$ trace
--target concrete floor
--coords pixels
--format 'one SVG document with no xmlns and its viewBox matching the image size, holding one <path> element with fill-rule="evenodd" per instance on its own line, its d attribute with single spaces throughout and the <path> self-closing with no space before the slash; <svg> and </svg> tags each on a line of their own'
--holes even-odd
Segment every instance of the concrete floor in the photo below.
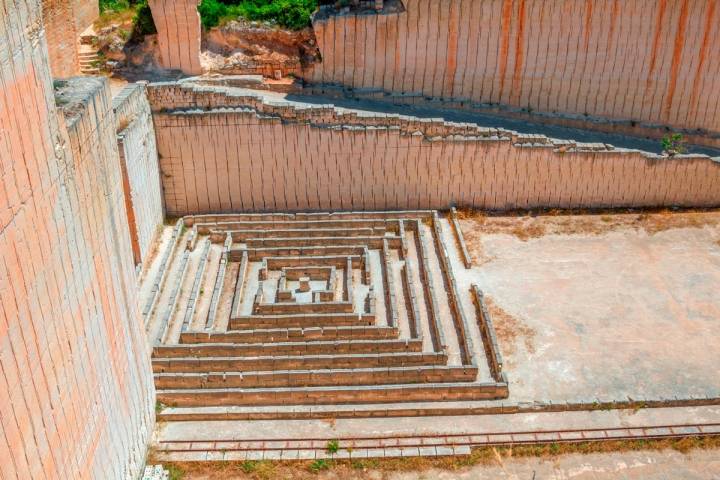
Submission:
<svg viewBox="0 0 720 480">
<path fill-rule="evenodd" d="M 720 396 L 720 231 L 718 222 L 712 221 L 700 228 L 676 228 L 649 234 L 642 230 L 620 228 L 597 234 L 546 235 L 524 241 L 514 235 L 502 233 L 482 234 L 468 248 L 487 259 L 484 264 L 462 273 L 466 283 L 477 282 L 487 295 L 506 314 L 494 320 L 511 385 L 510 401 L 576 401 L 678 398 Z M 464 221 L 463 229 L 473 228 L 472 221 Z"/>
<path fill-rule="evenodd" d="M 620 453 L 578 455 L 566 455 L 551 459 L 528 458 L 518 459 L 504 459 L 495 466 L 479 466 L 457 472 L 434 470 L 423 472 L 396 473 L 383 477 L 370 474 L 366 478 L 385 478 L 389 480 L 478 480 L 482 479 L 543 480 L 631 480 L 663 480 L 720 479 L 720 452 L 716 450 L 696 451 L 686 454 L 673 451 L 626 452 Z"/>
</svg>

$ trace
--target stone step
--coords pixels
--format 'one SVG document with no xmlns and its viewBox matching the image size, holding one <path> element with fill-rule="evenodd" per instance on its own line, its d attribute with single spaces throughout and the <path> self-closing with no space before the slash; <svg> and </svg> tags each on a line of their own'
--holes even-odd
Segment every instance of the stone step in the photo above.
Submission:
<svg viewBox="0 0 720 480">
<path fill-rule="evenodd" d="M 421 366 L 438 365 L 444 365 L 447 361 L 447 357 L 444 353 L 426 352 L 409 352 L 405 353 L 361 354 L 298 356 L 242 357 L 212 357 L 156 358 L 152 359 L 153 371 L 157 373 L 205 373 L 229 371 L 260 371 L 336 369 Z"/>
<path fill-rule="evenodd" d="M 194 223 L 212 223 L 260 221 L 279 222 L 291 221 L 296 222 L 326 220 L 379 220 L 386 219 L 392 221 L 400 219 L 428 219 L 432 218 L 433 210 L 399 210 L 397 211 L 370 211 L 336 212 L 290 213 L 271 213 L 259 214 L 255 213 L 237 214 L 207 214 L 189 215 L 184 217 L 186 226 L 192 227 Z"/>
<path fill-rule="evenodd" d="M 288 238 L 284 237 L 276 238 L 248 238 L 245 242 L 248 248 L 259 248 L 272 247 L 276 248 L 285 247 L 290 247 L 295 248 L 302 247 L 325 246 L 323 247 L 336 246 L 365 246 L 369 248 L 378 249 L 382 248 L 384 241 L 388 241 L 390 248 L 399 248 L 400 244 L 400 237 L 379 235 L 377 236 L 341 237 L 307 237 Z"/>
<path fill-rule="evenodd" d="M 422 384 L 356 386 L 345 387 L 339 386 L 292 388 L 232 388 L 210 389 L 157 389 L 157 401 L 171 407 L 210 407 L 214 406 L 277 405 L 355 404 L 397 402 L 418 402 L 487 400 L 507 398 L 508 394 L 507 385 L 498 383 L 428 383 Z"/>
<path fill-rule="evenodd" d="M 314 313 L 312 314 L 279 314 L 239 316 L 230 319 L 228 328 L 232 330 L 272 328 L 292 328 L 353 326 L 358 327 L 369 327 L 375 325 L 375 314 L 341 313 Z M 352 309 L 352 303 L 342 304 L 338 303 L 338 309 Z M 297 304 L 299 310 L 301 305 L 307 305 L 306 310 L 323 304 Z M 275 308 L 282 310 L 282 306 Z M 333 305 L 328 302 L 326 305 Z"/>
<path fill-rule="evenodd" d="M 257 230 L 300 229 L 313 230 L 326 228 L 370 228 L 377 227 L 385 229 L 397 229 L 398 220 L 376 219 L 358 219 L 354 220 L 334 220 L 284 221 L 242 221 L 210 223 L 196 223 L 199 234 L 208 234 L 213 230 L 225 231 L 244 230 Z"/>
<path fill-rule="evenodd" d="M 155 385 L 157 389 L 198 389 L 292 387 L 341 386 L 429 383 L 471 382 L 477 379 L 477 368 L 460 366 L 415 366 L 409 367 L 360 368 L 350 369 L 302 370 L 225 372 L 205 373 L 154 373 Z"/>
<path fill-rule="evenodd" d="M 363 227 L 359 228 L 344 228 L 334 229 L 328 228 L 306 229 L 281 229 L 259 230 L 233 230 L 229 231 L 221 230 L 222 233 L 230 233 L 234 242 L 243 242 L 248 239 L 255 238 L 261 239 L 278 238 L 328 237 L 364 237 L 376 235 L 383 235 L 385 231 L 385 227 Z"/>
<path fill-rule="evenodd" d="M 301 317 L 300 316 L 304 315 L 321 320 L 323 314 L 334 314 L 343 313 L 348 314 L 358 320 L 363 320 L 363 316 L 354 312 L 354 304 L 350 301 L 337 301 L 333 302 L 327 301 L 326 302 L 314 303 L 281 302 L 271 303 L 256 303 L 253 308 L 253 313 L 262 314 L 262 316 L 254 320 L 260 322 L 263 317 L 279 317 L 284 315 Z M 374 321 L 374 315 L 372 315 L 372 322 L 369 318 L 360 322 L 360 325 L 371 325 Z M 267 323 L 259 324 L 255 323 L 250 325 L 259 327 L 266 326 L 274 326 Z M 323 326 L 323 323 L 316 323 L 317 326 Z M 299 325 L 285 325 L 288 326 L 301 326 Z"/>
<path fill-rule="evenodd" d="M 397 327 L 379 326 L 367 326 L 314 327 L 302 328 L 278 328 L 238 330 L 229 330 L 225 332 L 182 332 L 180 339 L 180 344 L 215 343 L 257 343 L 290 342 L 327 341 L 361 339 L 394 339 L 398 337 L 399 332 Z"/>
<path fill-rule="evenodd" d="M 253 344 L 223 344 L 213 343 L 209 344 L 169 345 L 156 345 L 153 349 L 153 358 L 204 357 L 270 356 L 285 355 L 336 355 L 346 353 L 360 354 L 367 353 L 414 352 L 422 352 L 422 340 L 416 339 L 401 340 L 348 340 L 334 341 L 261 343 Z"/>
</svg>

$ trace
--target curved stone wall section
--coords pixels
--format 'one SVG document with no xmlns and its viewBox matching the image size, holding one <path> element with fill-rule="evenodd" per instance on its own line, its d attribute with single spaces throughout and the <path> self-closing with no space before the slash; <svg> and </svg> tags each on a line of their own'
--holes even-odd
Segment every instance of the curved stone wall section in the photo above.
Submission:
<svg viewBox="0 0 720 480">
<path fill-rule="evenodd" d="M 163 68 L 179 70 L 187 74 L 201 74 L 202 70 L 200 62 L 201 28 L 200 17 L 197 8 L 201 0 L 149 0 L 149 4 L 157 31 L 157 36 L 161 60 Z"/>
<path fill-rule="evenodd" d="M 69 114 L 56 110 L 39 0 L 0 0 L 0 269 L 0 477 L 4 479 L 128 479 L 139 478 L 154 417 L 152 376 L 137 305 L 137 296 L 115 140 L 115 123 L 105 79 L 88 79 Z"/>
<path fill-rule="evenodd" d="M 307 80 L 314 83 L 339 84 L 368 93 L 389 92 L 408 97 L 422 97 L 480 104 L 500 104 L 549 114 L 573 114 L 583 118 L 620 119 L 720 133 L 720 49 L 713 44 L 720 35 L 720 4 L 714 0 L 404 0 L 407 12 L 381 15 L 317 15 L 314 26 L 323 61 L 304 73 Z"/>
<path fill-rule="evenodd" d="M 382 114 L 374 116 L 326 107 L 317 108 L 263 103 L 260 98 L 238 93 L 227 95 L 219 88 L 170 85 L 150 86 L 149 91 L 155 125 L 167 215 L 248 211 L 440 209 L 455 205 L 491 209 L 507 209 L 540 207 L 567 208 L 680 205 L 689 206 L 720 206 L 720 162 L 704 156 L 662 157 L 637 151 L 617 149 L 601 144 L 577 144 L 502 130 Z"/>
</svg>

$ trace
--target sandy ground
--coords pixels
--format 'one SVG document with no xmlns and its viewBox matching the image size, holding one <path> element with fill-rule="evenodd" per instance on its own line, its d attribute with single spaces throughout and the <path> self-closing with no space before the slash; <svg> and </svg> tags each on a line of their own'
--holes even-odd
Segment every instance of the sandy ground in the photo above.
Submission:
<svg viewBox="0 0 720 480">
<path fill-rule="evenodd" d="M 467 216 L 460 222 L 476 267 L 459 275 L 466 282 L 480 285 L 488 299 L 511 384 L 511 400 L 591 401 L 595 399 L 665 398 L 720 395 L 720 379 L 716 366 L 720 364 L 720 242 L 720 212 L 697 213 L 514 217 Z"/>
</svg>

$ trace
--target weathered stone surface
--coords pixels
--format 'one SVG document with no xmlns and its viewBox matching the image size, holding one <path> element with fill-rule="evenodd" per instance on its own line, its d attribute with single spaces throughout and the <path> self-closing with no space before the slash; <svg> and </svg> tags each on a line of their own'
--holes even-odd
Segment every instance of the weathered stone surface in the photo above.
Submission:
<svg viewBox="0 0 720 480">
<path fill-rule="evenodd" d="M 115 135 L 115 120 L 105 79 L 73 80 L 59 84 L 61 110 L 56 109 L 44 28 L 41 22 L 41 2 L 29 0 L 1 0 L 0 13 L 0 172 L 0 371 L 0 477 L 31 479 L 77 478 L 121 480 L 138 477 L 144 464 L 146 448 L 154 419 L 154 393 L 139 312 L 135 278 Z"/>
<path fill-rule="evenodd" d="M 720 51 L 712 43 L 720 34 L 720 10 L 716 0 L 665 0 L 652 3 L 651 11 L 643 0 L 572 1 L 556 0 L 403 0 L 407 11 L 374 15 L 360 14 L 318 15 L 313 23 L 322 59 L 304 72 L 305 80 L 322 84 L 338 84 L 361 92 L 389 92 L 399 97 L 442 100 L 450 105 L 489 104 L 520 108 L 545 114 L 633 121 L 720 133 L 720 114 L 716 100 L 720 95 L 720 85 L 716 74 Z"/>
<path fill-rule="evenodd" d="M 542 136 L 530 136 L 507 130 L 412 117 L 361 112 L 324 105 L 271 102 L 252 92 L 229 88 L 172 83 L 151 85 L 148 90 L 156 129 L 166 207 L 169 215 L 248 211 L 365 210 L 388 209 L 448 208 L 454 205 L 489 209 L 671 206 L 715 206 L 720 204 L 720 162 L 703 155 L 662 156 L 603 145 L 558 141 Z"/>
</svg>

